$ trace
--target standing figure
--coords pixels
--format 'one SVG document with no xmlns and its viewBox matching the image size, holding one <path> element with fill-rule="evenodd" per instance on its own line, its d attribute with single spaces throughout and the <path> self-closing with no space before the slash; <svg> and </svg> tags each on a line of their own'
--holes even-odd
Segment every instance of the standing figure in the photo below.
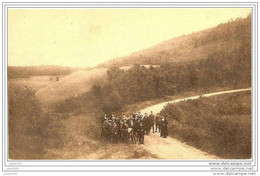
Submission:
<svg viewBox="0 0 260 176">
<path fill-rule="evenodd" d="M 152 130 L 153 130 L 153 134 L 155 131 L 156 118 L 155 115 L 154 116 L 153 111 L 151 111 L 151 114 L 149 116 L 150 121 Z"/>
<path fill-rule="evenodd" d="M 121 134 L 121 124 L 119 116 L 117 114 L 116 118 L 114 115 L 112 118 L 113 122 L 115 123 L 118 128 L 118 135 L 120 138 Z"/>
<path fill-rule="evenodd" d="M 162 118 L 160 126 L 161 133 L 160 134 L 161 137 L 166 138 L 168 135 L 168 129 L 167 128 L 168 122 L 165 116 L 164 118 L 162 115 Z"/>
<path fill-rule="evenodd" d="M 160 131 L 161 117 L 159 113 L 156 115 L 156 132 L 159 131 L 160 133 Z"/>
<path fill-rule="evenodd" d="M 144 133 L 145 131 L 144 126 L 142 121 L 140 121 L 138 126 L 137 129 L 137 138 L 139 142 L 139 144 L 144 144 Z"/>
<path fill-rule="evenodd" d="M 132 143 L 135 144 L 136 142 L 136 135 L 135 130 L 136 132 L 134 125 L 134 119 L 132 115 L 131 116 L 131 117 L 128 122 L 127 125 L 128 123 L 128 129 L 129 137 Z"/>
<path fill-rule="evenodd" d="M 133 121 L 133 126 L 134 136 L 137 136 L 137 129 L 139 125 L 139 120 L 137 115 L 136 115 Z"/>
<path fill-rule="evenodd" d="M 138 112 L 137 116 L 138 116 L 140 120 L 141 117 L 141 112 Z"/>
<path fill-rule="evenodd" d="M 149 120 L 146 113 L 145 112 L 145 116 L 143 116 L 141 115 L 142 118 L 141 119 L 143 123 L 144 131 L 146 135 L 150 134 L 148 132 L 149 124 Z"/>
<path fill-rule="evenodd" d="M 121 127 L 121 138 L 124 143 L 128 143 L 129 139 L 128 127 L 129 127 L 126 121 L 126 119 L 124 119 L 123 121 L 122 119 L 121 125 L 120 129 Z"/>
</svg>

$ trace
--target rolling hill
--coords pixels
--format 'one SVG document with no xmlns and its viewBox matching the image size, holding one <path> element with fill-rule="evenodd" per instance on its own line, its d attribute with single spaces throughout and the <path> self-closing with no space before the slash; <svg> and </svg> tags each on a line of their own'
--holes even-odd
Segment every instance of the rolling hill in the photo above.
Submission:
<svg viewBox="0 0 260 176">
<path fill-rule="evenodd" d="M 69 75 L 62 77 L 58 82 L 54 81 L 52 84 L 45 86 L 47 87 L 42 88 L 36 92 L 36 95 L 42 103 L 46 104 L 47 103 L 51 103 L 66 99 L 72 97 L 76 97 L 81 94 L 88 91 L 96 82 L 106 79 L 107 68 L 95 68 L 93 69 L 76 71 Z M 126 70 L 130 69 L 130 66 L 126 66 L 124 67 L 120 67 L 121 70 Z M 151 66 L 149 65 L 144 65 L 144 67 L 148 68 Z M 153 67 L 158 67 L 158 65 L 153 65 Z"/>
<path fill-rule="evenodd" d="M 99 67 L 124 66 L 136 64 L 157 65 L 161 64 L 163 62 L 182 62 L 198 60 L 202 59 L 206 59 L 210 54 L 215 53 L 219 53 L 223 52 L 226 53 L 228 48 L 228 52 L 239 52 L 241 46 L 245 42 L 249 42 L 246 44 L 250 45 L 251 29 L 251 14 L 246 18 L 242 19 L 238 19 L 234 21 L 230 21 L 224 24 L 220 24 L 216 27 L 187 35 L 180 36 L 161 43 L 151 48 L 145 49 L 141 51 L 137 52 L 125 57 L 117 58 L 106 63 L 100 64 Z"/>
<path fill-rule="evenodd" d="M 86 92 L 91 88 L 94 83 L 102 79 L 106 79 L 106 69 L 93 69 L 91 70 L 83 70 L 75 72 L 69 75 L 62 78 L 61 80 L 50 85 L 37 91 L 36 95 L 39 100 L 44 103 L 49 103 L 58 101 L 66 99 L 70 97 L 76 97 L 82 93 Z"/>
<path fill-rule="evenodd" d="M 211 69 L 211 67 L 218 65 L 220 69 L 219 72 L 220 76 L 223 69 L 223 75 L 225 70 L 229 70 L 231 72 L 224 76 L 229 77 L 242 77 L 250 82 L 251 68 L 251 18 L 250 14 L 247 18 L 241 19 L 218 25 L 217 27 L 188 35 L 178 37 L 159 44 L 151 48 L 134 53 L 129 56 L 115 59 L 103 64 L 98 65 L 97 67 L 86 71 L 87 70 L 78 71 L 64 77 L 58 82 L 52 84 L 38 91 L 37 94 L 41 101 L 46 103 L 59 101 L 60 100 L 64 100 L 70 97 L 76 97 L 90 89 L 95 81 L 101 80 L 106 78 L 106 73 L 107 69 L 115 66 L 125 70 L 129 69 L 131 65 L 137 64 L 144 65 L 155 65 L 157 66 L 163 63 L 186 63 L 193 64 L 191 63 L 206 60 L 214 60 L 209 63 L 207 61 L 204 64 L 207 69 Z"/>
</svg>

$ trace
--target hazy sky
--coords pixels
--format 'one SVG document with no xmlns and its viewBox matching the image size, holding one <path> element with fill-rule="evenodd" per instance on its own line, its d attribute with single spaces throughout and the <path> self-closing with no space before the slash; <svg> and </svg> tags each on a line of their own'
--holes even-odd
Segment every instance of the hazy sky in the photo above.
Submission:
<svg viewBox="0 0 260 176">
<path fill-rule="evenodd" d="M 105 61 L 119 57 L 128 55 L 133 52 L 148 48 L 163 41 L 185 34 L 187 34 L 216 26 L 222 22 L 227 22 L 230 18 L 245 17 L 251 12 L 251 9 L 241 8 L 231 8 L 216 9 L 211 8 L 207 9 L 36 9 L 8 9 L 8 65 L 17 65 L 21 66 L 28 65 L 58 65 L 83 67 L 94 66 Z"/>
</svg>

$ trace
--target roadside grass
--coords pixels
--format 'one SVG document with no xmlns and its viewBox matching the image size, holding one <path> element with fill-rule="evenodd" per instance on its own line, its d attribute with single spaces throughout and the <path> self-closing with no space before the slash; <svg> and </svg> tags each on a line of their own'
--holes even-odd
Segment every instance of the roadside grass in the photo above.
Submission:
<svg viewBox="0 0 260 176">
<path fill-rule="evenodd" d="M 216 155 L 223 158 L 234 159 L 246 159 L 251 158 L 251 92 L 245 92 L 241 93 L 236 93 L 216 96 L 208 98 L 201 97 L 200 99 L 187 101 L 174 104 L 167 105 L 161 112 L 162 115 L 166 116 L 169 123 L 169 135 L 171 136 L 205 151 Z"/>
<path fill-rule="evenodd" d="M 57 148 L 58 147 L 47 148 L 46 151 L 47 151 L 43 159 L 103 159 L 101 160 L 108 159 L 153 159 L 158 157 L 153 155 L 141 148 L 134 144 L 112 143 L 101 138 L 101 123 L 99 123 L 95 120 L 95 116 L 88 114 L 89 115 L 83 114 L 85 115 L 71 116 L 63 121 L 66 125 L 66 129 L 68 129 L 69 139 L 67 143 L 61 147 Z"/>
</svg>

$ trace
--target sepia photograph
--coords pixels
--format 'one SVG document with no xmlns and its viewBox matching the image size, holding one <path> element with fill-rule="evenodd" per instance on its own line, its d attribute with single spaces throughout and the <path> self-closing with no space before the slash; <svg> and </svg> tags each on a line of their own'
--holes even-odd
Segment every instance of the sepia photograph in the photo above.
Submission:
<svg viewBox="0 0 260 176">
<path fill-rule="evenodd" d="M 8 39 L 7 48 L 8 136 L 8 159 L 12 161 L 21 160 L 136 160 L 148 161 L 161 160 L 205 160 L 252 159 L 252 42 L 252 8 L 29 8 L 10 8 L 7 12 L 7 25 Z"/>
</svg>

